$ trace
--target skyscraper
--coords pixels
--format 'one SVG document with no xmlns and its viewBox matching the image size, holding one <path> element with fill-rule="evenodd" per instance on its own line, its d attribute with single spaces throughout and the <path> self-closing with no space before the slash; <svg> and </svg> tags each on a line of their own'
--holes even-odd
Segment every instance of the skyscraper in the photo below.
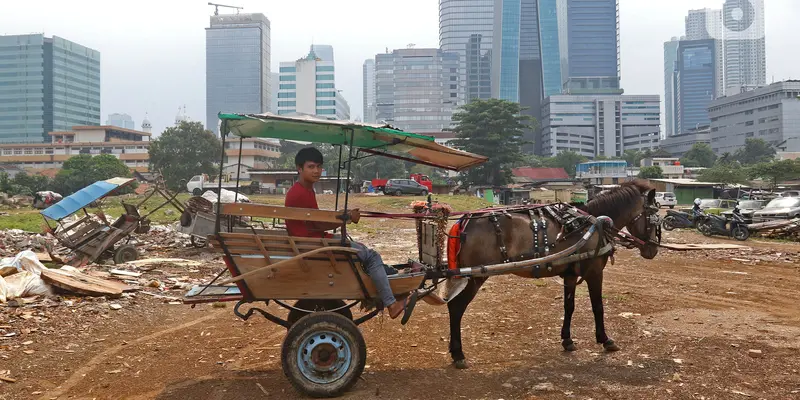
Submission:
<svg viewBox="0 0 800 400">
<path fill-rule="evenodd" d="M 370 123 L 376 123 L 375 112 L 375 63 L 373 59 L 366 59 L 363 64 L 363 122 Z"/>
<path fill-rule="evenodd" d="M 690 10 L 685 20 L 685 28 L 686 40 L 706 40 L 710 39 L 715 41 L 716 67 L 715 75 L 716 83 L 715 98 L 724 95 L 725 91 L 724 50 L 723 29 L 722 10 L 705 8 L 706 9 Z"/>
<path fill-rule="evenodd" d="M 559 37 L 558 0 L 538 0 L 538 32 L 542 71 L 542 76 L 543 96 L 547 97 L 551 95 L 562 93 L 562 76 L 560 46 Z"/>
<path fill-rule="evenodd" d="M 376 120 L 384 121 L 402 130 L 416 133 L 437 132 L 450 128 L 452 115 L 458 104 L 459 54 L 447 53 L 437 49 L 416 49 L 411 48 L 395 50 L 389 53 L 375 55 L 375 88 Z"/>
<path fill-rule="evenodd" d="M 748 89 L 766 85 L 766 66 L 764 4 L 764 0 L 726 0 L 722 10 L 724 49 L 724 67 L 726 94 L 733 95 L 741 92 L 743 88 Z"/>
<path fill-rule="evenodd" d="M 131 116 L 127 114 L 114 113 L 109 115 L 105 125 L 114 126 L 129 129 L 135 129 L 135 124 Z"/>
<path fill-rule="evenodd" d="M 712 39 L 704 40 L 688 40 L 679 42 L 677 53 L 676 74 L 675 110 L 677 114 L 677 122 L 676 131 L 681 134 L 709 124 L 708 107 L 713 99 L 716 87 L 716 42 Z"/>
<path fill-rule="evenodd" d="M 41 34 L 0 36 L 0 142 L 40 142 L 49 141 L 48 132 L 70 130 L 73 126 L 100 125 L 100 52 L 56 36 L 48 38 Z"/>
<path fill-rule="evenodd" d="M 588 93 L 620 93 L 619 13 L 619 8 L 617 0 L 561 0 L 566 2 L 566 44 L 567 58 L 565 88 L 572 94 Z"/>
<path fill-rule="evenodd" d="M 284 115 L 297 113 L 317 116 L 321 118 L 344 120 L 350 120 L 350 110 L 349 105 L 340 92 L 336 89 L 335 80 L 335 67 L 333 61 L 325 61 L 318 57 L 314 51 L 310 50 L 307 56 L 294 61 L 280 63 L 279 71 L 280 75 L 279 80 L 277 114 Z"/>
<path fill-rule="evenodd" d="M 676 67 L 678 46 L 680 42 L 677 37 L 673 37 L 670 42 L 664 42 L 664 74 L 665 96 L 664 95 L 665 110 L 666 130 L 665 135 L 668 137 L 680 133 L 676 128 L 675 95 Z"/>
<path fill-rule="evenodd" d="M 458 80 L 459 96 L 460 102 L 467 102 L 475 98 L 485 99 L 491 97 L 491 67 L 493 39 L 494 7 L 495 0 L 439 0 L 439 7 L 440 49 L 445 52 L 455 53 L 459 55 Z"/>
<path fill-rule="evenodd" d="M 217 15 L 210 17 L 210 27 L 206 29 L 206 106 L 207 110 L 206 128 L 218 134 L 218 112 L 262 113 L 270 110 L 271 94 L 270 53 L 270 22 L 262 13 L 251 14 Z"/>
<path fill-rule="evenodd" d="M 492 54 L 491 77 L 491 92 L 493 97 L 515 102 L 519 102 L 520 79 L 520 44 L 521 0 L 495 0 L 493 37 L 494 50 Z"/>
<path fill-rule="evenodd" d="M 312 44 L 311 49 L 321 60 L 326 61 L 334 62 L 334 54 L 332 45 Z"/>
</svg>

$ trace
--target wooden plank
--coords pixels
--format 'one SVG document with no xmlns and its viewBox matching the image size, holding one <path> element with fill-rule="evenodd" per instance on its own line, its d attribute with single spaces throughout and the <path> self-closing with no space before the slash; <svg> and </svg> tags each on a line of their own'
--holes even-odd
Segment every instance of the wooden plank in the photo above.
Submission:
<svg viewBox="0 0 800 400">
<path fill-rule="evenodd" d="M 680 251 L 693 250 L 707 250 L 730 249 L 746 249 L 750 247 L 746 246 L 731 244 L 669 244 L 663 243 L 659 246 L 672 250 Z"/>
<path fill-rule="evenodd" d="M 223 285 L 236 282 L 248 277 L 255 277 L 263 273 L 268 273 L 271 271 L 275 271 L 278 266 L 286 265 L 299 264 L 299 260 L 302 258 L 307 258 L 314 255 L 328 251 L 338 252 L 353 253 L 357 252 L 355 249 L 342 247 L 326 247 L 308 252 L 290 259 L 281 261 L 272 265 L 271 268 L 262 267 L 262 268 L 234 277 L 218 284 Z"/>
<path fill-rule="evenodd" d="M 101 296 L 120 297 L 122 294 L 122 288 L 118 285 L 105 280 L 77 272 L 62 270 L 46 269 L 41 272 L 41 277 L 45 282 L 62 289 L 74 293 L 92 296 Z"/>
<path fill-rule="evenodd" d="M 363 299 L 364 295 L 360 286 L 347 261 L 339 261 L 336 268 L 332 267 L 328 260 L 306 260 L 309 266 L 309 271 L 303 271 L 298 263 L 286 264 L 274 268 L 269 277 L 265 275 L 252 276 L 244 280 L 253 296 L 258 299 L 282 299 L 286 300 L 301 299 Z M 424 273 L 414 275 L 390 275 L 389 279 L 392 290 L 396 295 L 405 294 L 419 287 L 424 278 Z M 263 267 L 265 263 L 263 259 L 249 258 L 242 259 L 235 256 L 236 265 L 243 274 Z M 371 297 L 377 297 L 377 292 L 371 278 L 361 271 L 359 264 L 357 264 L 361 278 Z"/>
<path fill-rule="evenodd" d="M 336 211 L 274 206 L 261 204 L 232 203 L 222 204 L 222 214 L 236 216 L 246 216 L 276 218 L 294 220 L 336 223 L 340 224 L 343 222 L 340 218 L 342 212 Z"/>
</svg>

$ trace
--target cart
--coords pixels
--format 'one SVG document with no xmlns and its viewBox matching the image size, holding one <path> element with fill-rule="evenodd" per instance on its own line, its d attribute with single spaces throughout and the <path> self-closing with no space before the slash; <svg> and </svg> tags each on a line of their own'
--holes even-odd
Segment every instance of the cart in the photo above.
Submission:
<svg viewBox="0 0 800 400">
<path fill-rule="evenodd" d="M 178 231 L 185 234 L 190 235 L 190 240 L 192 245 L 197 248 L 206 248 L 208 245 L 207 237 L 215 234 L 216 221 L 215 204 L 203 197 L 196 196 L 188 199 L 186 208 L 181 216 L 180 224 Z M 266 229 L 265 225 L 260 221 L 253 221 L 247 217 L 222 215 L 220 224 L 221 230 L 243 233 L 263 233 Z M 273 221 L 273 226 L 277 226 L 275 221 Z"/>
<path fill-rule="evenodd" d="M 213 250 L 222 254 L 226 267 L 210 284 L 192 288 L 185 296 L 184 303 L 191 304 L 225 301 L 237 302 L 233 310 L 237 317 L 246 320 L 257 313 L 288 330 L 281 352 L 282 369 L 290 382 L 300 392 L 315 397 L 331 397 L 341 395 L 357 381 L 366 364 L 366 346 L 358 325 L 376 316 L 381 310 L 377 307 L 357 317 L 355 305 L 370 303 L 378 294 L 371 280 L 364 272 L 347 235 L 348 223 L 358 222 L 360 214 L 348 212 L 349 190 L 345 190 L 343 208 L 339 207 L 339 188 L 350 188 L 350 163 L 364 157 L 383 156 L 458 171 L 483 163 L 487 158 L 436 144 L 433 137 L 399 131 L 390 127 L 341 121 L 322 120 L 311 117 L 287 117 L 270 114 L 220 114 L 223 146 L 229 135 L 243 137 L 266 137 L 338 145 L 340 155 L 336 173 L 339 183 L 334 211 L 282 207 L 260 204 L 219 204 L 214 234 L 207 236 Z M 396 296 L 414 291 L 426 300 L 440 284 L 470 276 L 501 274 L 556 261 L 575 262 L 580 242 L 562 252 L 530 260 L 470 268 L 449 269 L 443 258 L 446 223 L 434 210 L 429 196 L 425 211 L 415 214 L 419 259 L 395 266 L 399 273 L 389 276 L 390 285 Z M 223 223 L 222 215 L 300 220 L 341 224 L 339 238 L 289 237 L 285 230 L 273 229 L 258 233 L 235 232 Z M 288 316 L 283 318 L 257 306 L 272 302 L 288 310 Z M 597 225 L 592 225 L 582 240 L 594 234 Z M 217 282 L 225 272 L 230 272 L 231 278 Z"/>
</svg>

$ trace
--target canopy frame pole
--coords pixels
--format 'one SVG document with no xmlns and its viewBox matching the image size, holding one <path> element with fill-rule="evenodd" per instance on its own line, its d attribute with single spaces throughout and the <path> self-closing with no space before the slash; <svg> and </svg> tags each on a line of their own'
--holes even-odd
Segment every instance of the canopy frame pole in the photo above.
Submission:
<svg viewBox="0 0 800 400">
<path fill-rule="evenodd" d="M 222 177 L 224 166 L 225 152 L 227 124 L 227 120 L 222 119 L 220 127 L 220 133 L 222 141 L 222 148 L 220 158 L 220 167 L 218 177 L 218 193 L 217 205 L 216 210 L 215 233 L 220 234 L 221 216 L 220 212 L 221 208 L 221 203 Z M 238 175 L 237 177 L 237 183 L 238 181 Z"/>
<path fill-rule="evenodd" d="M 354 143 L 354 129 L 350 129 L 350 135 L 348 155 L 347 172 L 346 178 L 345 193 L 345 199 L 343 213 L 345 218 L 344 218 L 342 226 L 341 242 L 344 247 L 347 243 L 347 233 L 346 229 L 348 221 L 348 216 L 347 216 L 349 201 L 350 184 Z"/>
<path fill-rule="evenodd" d="M 237 166 L 236 183 L 235 190 L 234 203 L 238 203 L 238 195 L 240 179 L 241 162 L 242 158 L 243 137 L 240 135 L 239 148 L 239 154 L 237 162 Z M 223 148 L 223 153 L 225 150 Z M 219 195 L 221 196 L 221 192 Z"/>
<path fill-rule="evenodd" d="M 341 178 L 342 160 L 343 146 L 341 143 L 339 146 L 339 154 L 337 166 L 337 184 L 335 201 L 335 205 L 334 209 L 338 211 L 339 196 L 341 188 Z"/>
</svg>

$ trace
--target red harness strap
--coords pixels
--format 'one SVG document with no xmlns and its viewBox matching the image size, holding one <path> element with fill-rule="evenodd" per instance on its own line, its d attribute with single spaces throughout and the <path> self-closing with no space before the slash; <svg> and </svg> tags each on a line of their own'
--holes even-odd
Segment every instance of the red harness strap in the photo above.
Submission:
<svg viewBox="0 0 800 400">
<path fill-rule="evenodd" d="M 448 233 L 447 246 L 447 257 L 448 269 L 453 270 L 458 269 L 458 262 L 457 260 L 461 245 L 461 229 L 462 221 L 457 221 L 451 228 Z"/>
</svg>

